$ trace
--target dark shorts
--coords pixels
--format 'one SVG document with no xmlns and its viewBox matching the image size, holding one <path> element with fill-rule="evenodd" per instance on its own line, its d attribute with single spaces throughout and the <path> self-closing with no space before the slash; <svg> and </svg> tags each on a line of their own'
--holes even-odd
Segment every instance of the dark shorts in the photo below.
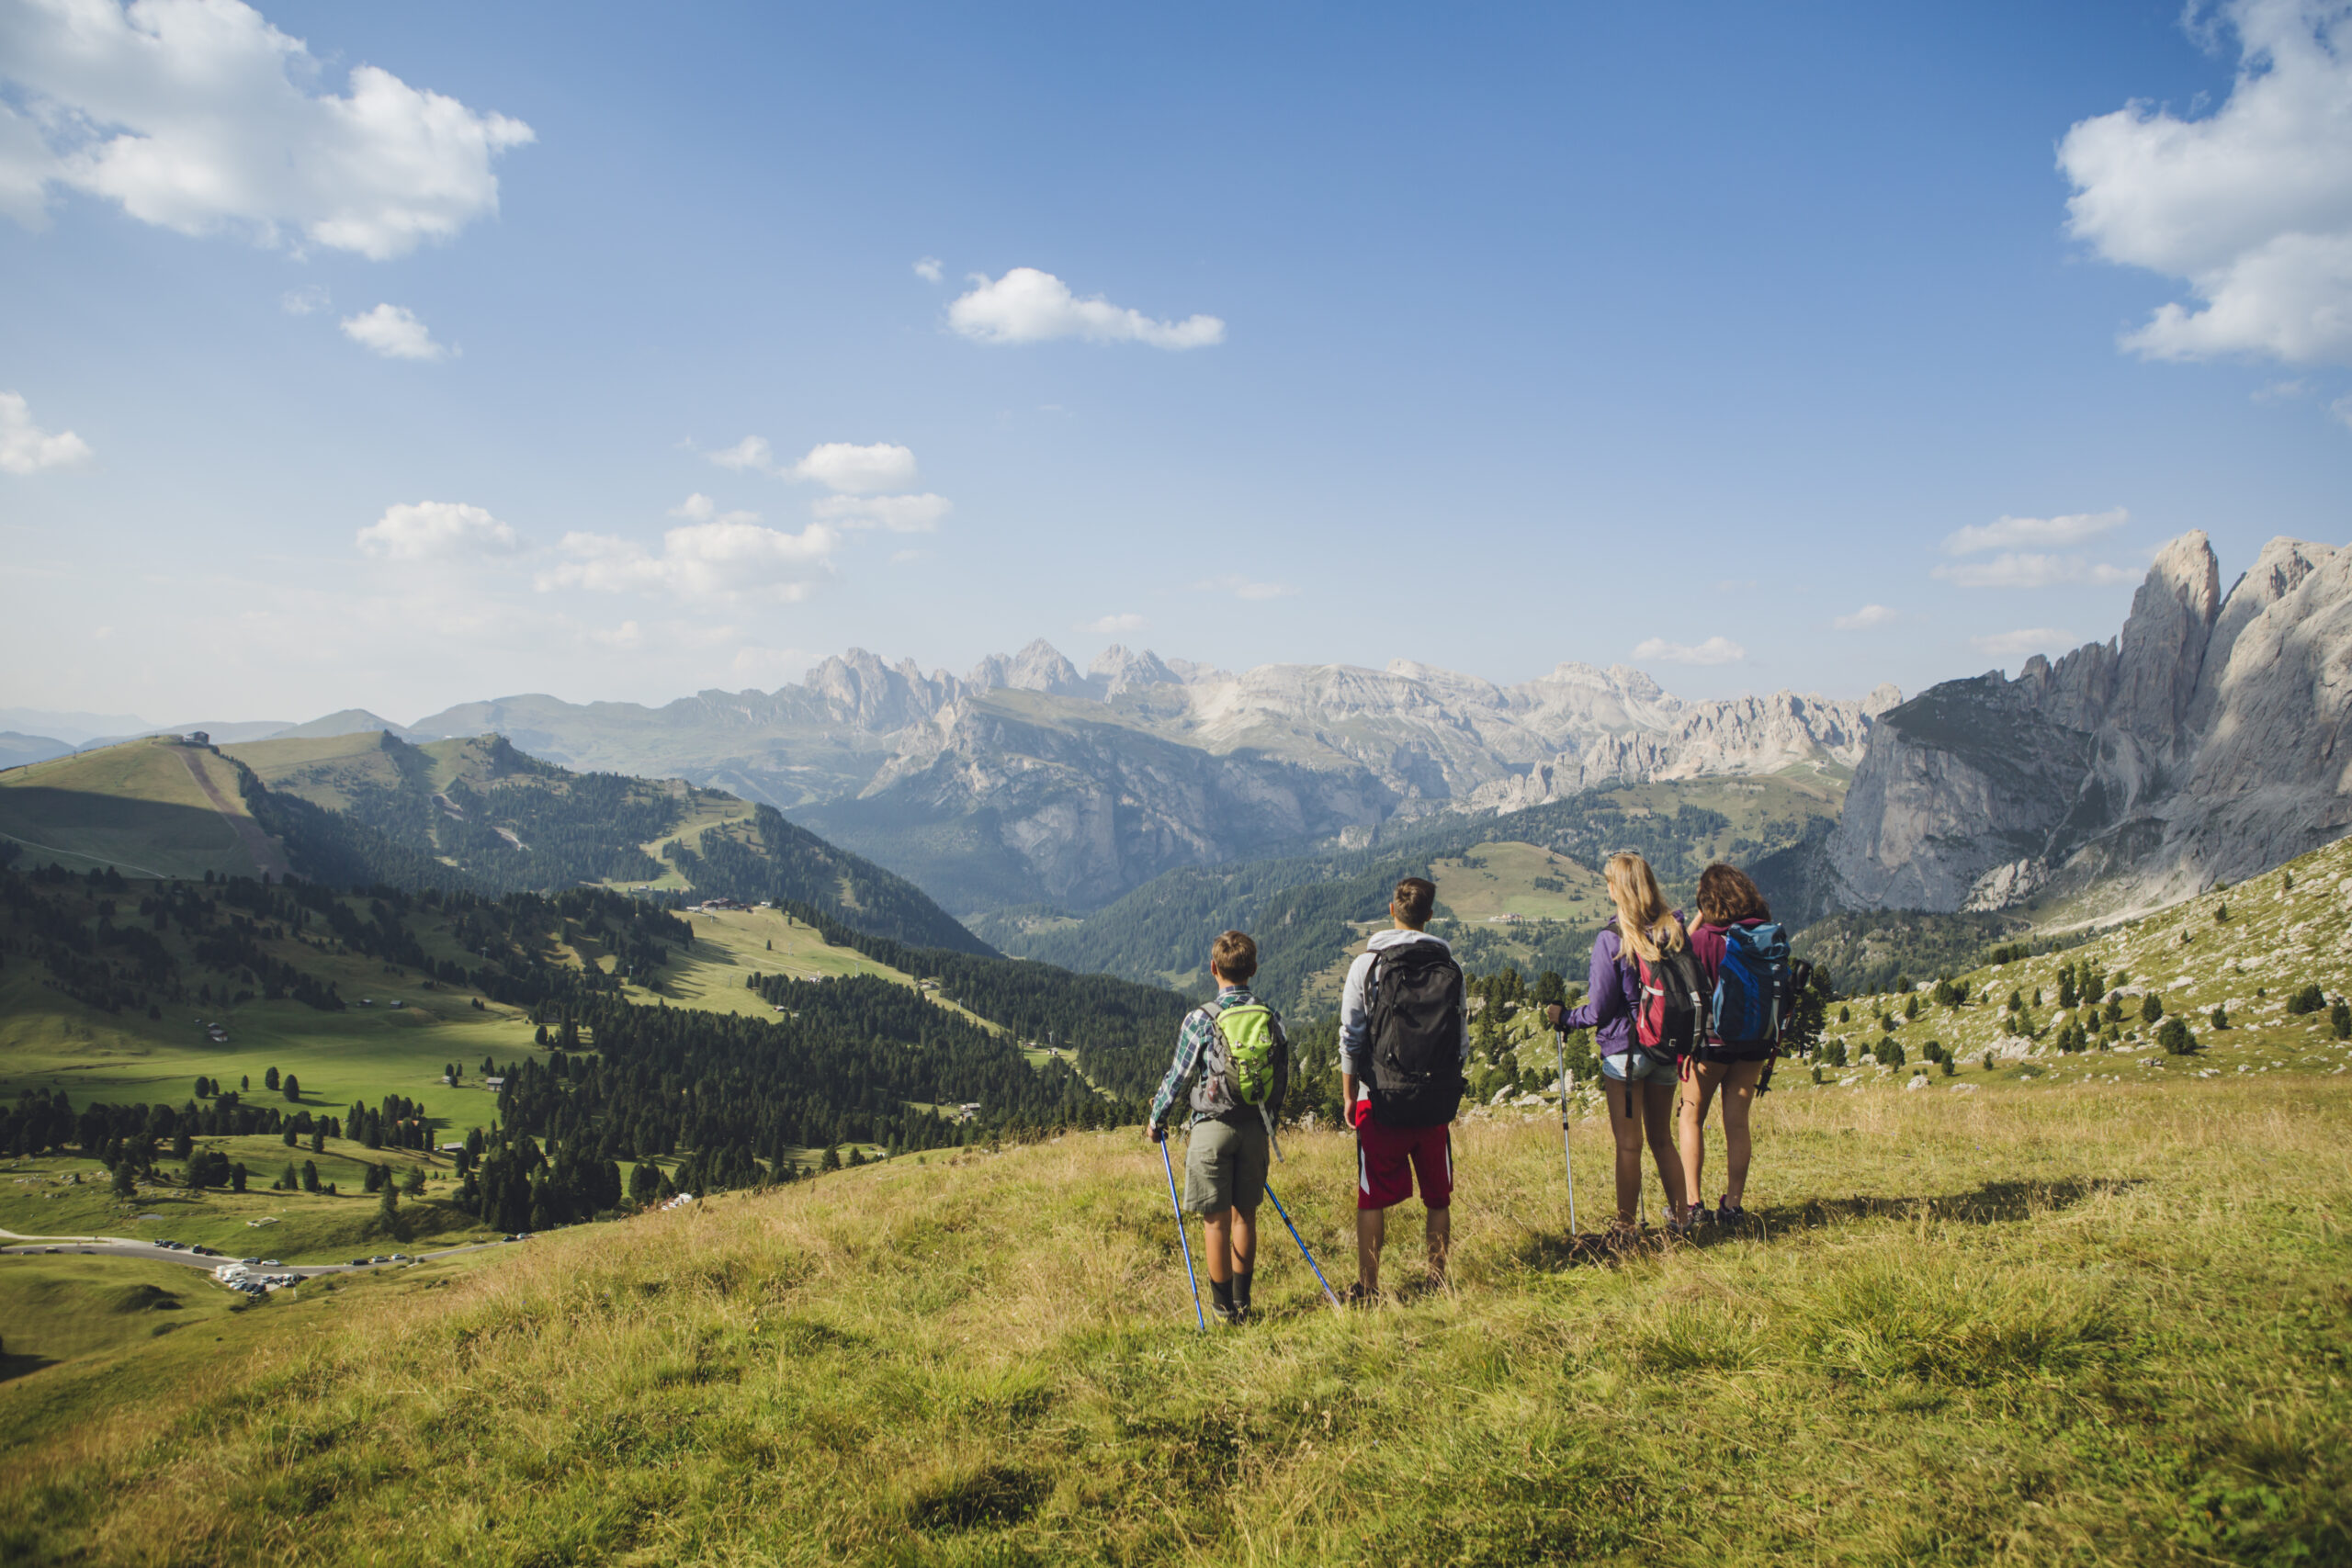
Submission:
<svg viewBox="0 0 2352 1568">
<path fill-rule="evenodd" d="M 1410 1198 L 1417 1181 L 1425 1206 L 1433 1210 L 1449 1207 L 1453 1184 L 1449 1123 L 1421 1128 L 1388 1128 L 1368 1120 L 1359 1130 L 1359 1210 L 1382 1210 Z"/>
<path fill-rule="evenodd" d="M 1203 1121 L 1191 1127 L 1186 1156 L 1183 1208 L 1192 1214 L 1214 1214 L 1233 1207 L 1252 1214 L 1260 1205 L 1269 1168 L 1270 1137 L 1265 1122 L 1254 1117 L 1245 1122 Z"/>
<path fill-rule="evenodd" d="M 1692 1054 L 1691 1060 L 1711 1065 L 1733 1065 L 1766 1061 L 1775 1055 L 1775 1047 L 1769 1043 L 1715 1043 L 1698 1047 Z"/>
</svg>

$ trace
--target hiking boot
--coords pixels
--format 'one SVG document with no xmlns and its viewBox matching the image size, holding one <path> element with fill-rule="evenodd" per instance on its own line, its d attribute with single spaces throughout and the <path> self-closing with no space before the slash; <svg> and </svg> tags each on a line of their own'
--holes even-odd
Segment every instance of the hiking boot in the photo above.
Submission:
<svg viewBox="0 0 2352 1568">
<path fill-rule="evenodd" d="M 1720 1205 L 1714 1218 L 1715 1223 L 1727 1226 L 1744 1224 L 1749 1217 L 1743 1207 L 1730 1203 L 1726 1198 Z"/>
<path fill-rule="evenodd" d="M 1698 1226 L 1711 1217 L 1703 1205 L 1694 1204 L 1669 1217 L 1666 1227 L 1669 1235 L 1678 1238 L 1693 1239 Z"/>
<path fill-rule="evenodd" d="M 1359 1281 L 1349 1286 L 1342 1299 L 1345 1304 L 1351 1306 L 1367 1306 L 1374 1304 L 1380 1300 L 1380 1292 L 1376 1290 L 1368 1290 Z"/>
<path fill-rule="evenodd" d="M 1212 1317 L 1220 1324 L 1228 1326 L 1238 1325 L 1243 1319 L 1244 1314 L 1241 1309 L 1225 1303 L 1212 1300 L 1209 1308 Z"/>
</svg>

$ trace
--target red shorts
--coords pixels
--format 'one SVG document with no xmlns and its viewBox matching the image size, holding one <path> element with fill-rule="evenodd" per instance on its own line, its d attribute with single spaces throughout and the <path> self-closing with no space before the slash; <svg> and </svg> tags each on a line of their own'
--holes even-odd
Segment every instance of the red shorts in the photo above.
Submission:
<svg viewBox="0 0 2352 1568">
<path fill-rule="evenodd" d="M 1423 1203 L 1430 1210 L 1447 1209 L 1453 1190 L 1449 1124 L 1419 1128 L 1388 1128 L 1367 1120 L 1358 1128 L 1359 1148 L 1358 1210 L 1383 1210 L 1411 1197 L 1417 1178 Z"/>
</svg>

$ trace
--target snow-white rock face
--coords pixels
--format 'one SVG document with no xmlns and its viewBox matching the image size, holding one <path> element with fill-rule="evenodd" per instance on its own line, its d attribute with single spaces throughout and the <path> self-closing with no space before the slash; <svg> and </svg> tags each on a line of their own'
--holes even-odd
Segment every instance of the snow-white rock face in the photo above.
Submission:
<svg viewBox="0 0 2352 1568">
<path fill-rule="evenodd" d="M 2352 552 L 2276 538 L 2225 598 L 2206 536 L 2192 531 L 2158 553 L 2119 637 L 2076 649 L 2053 665 L 2037 656 L 2010 682 L 1997 673 L 1939 685 L 1882 716 L 1826 851 L 1840 898 L 1854 906 L 1993 909 L 2037 896 L 2075 899 L 2087 916 L 2149 908 L 2260 872 L 2341 836 L 2352 824 L 2352 750 L 2340 759 L 2352 710 Z"/>
<path fill-rule="evenodd" d="M 420 723 L 440 733 L 511 726 L 517 745 L 573 765 L 689 778 L 781 806 L 817 830 L 910 876 L 958 909 L 1038 899 L 1090 907 L 1177 865 L 1227 859 L 1336 833 L 1366 843 L 1391 819 L 1446 810 L 1503 811 L 1544 803 L 1600 784 L 1773 771 L 1804 761 L 1850 767 L 1860 761 L 1876 716 L 1901 700 L 1889 686 L 1857 703 L 1792 694 L 1686 704 L 1635 669 L 1567 663 L 1511 686 L 1399 659 L 1382 671 L 1344 665 L 1272 665 L 1235 672 L 1114 645 L 1084 672 L 1042 639 L 1012 655 L 990 655 L 962 678 L 854 649 L 819 663 L 799 685 L 768 693 L 707 693 L 657 710 L 619 704 L 577 707 L 542 696 L 469 705 Z"/>
</svg>

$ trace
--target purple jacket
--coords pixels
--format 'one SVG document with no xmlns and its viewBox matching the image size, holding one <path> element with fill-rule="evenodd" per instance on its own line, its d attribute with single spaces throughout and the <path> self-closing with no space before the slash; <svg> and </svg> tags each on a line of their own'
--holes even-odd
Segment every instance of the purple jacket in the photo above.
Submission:
<svg viewBox="0 0 2352 1568">
<path fill-rule="evenodd" d="M 1597 1052 L 1604 1056 L 1623 1054 L 1635 1044 L 1633 1027 L 1638 984 L 1634 966 L 1621 962 L 1621 937 L 1613 921 L 1597 934 L 1591 954 L 1587 1001 L 1566 1013 L 1561 1023 L 1564 1030 L 1595 1029 Z"/>
<path fill-rule="evenodd" d="M 1623 959 L 1620 931 L 1613 919 L 1596 936 L 1590 961 L 1587 1001 L 1564 1014 L 1563 1030 L 1595 1029 L 1597 1053 L 1604 1056 L 1623 1054 L 1635 1046 L 1634 1021 L 1639 993 L 1638 971 L 1634 962 Z"/>
</svg>

